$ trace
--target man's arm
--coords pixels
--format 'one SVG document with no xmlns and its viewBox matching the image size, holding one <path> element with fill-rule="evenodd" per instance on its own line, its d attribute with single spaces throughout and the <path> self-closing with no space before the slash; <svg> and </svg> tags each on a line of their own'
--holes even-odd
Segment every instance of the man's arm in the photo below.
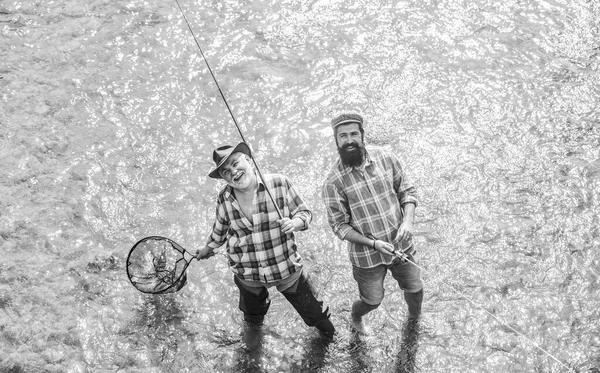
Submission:
<svg viewBox="0 0 600 373">
<path fill-rule="evenodd" d="M 216 217 L 210 234 L 204 247 L 200 249 L 196 250 L 196 254 L 195 256 L 197 260 L 208 258 L 214 255 L 214 250 L 223 245 L 227 240 L 227 234 L 229 227 L 229 222 L 226 218 L 226 213 L 222 202 L 218 200 L 216 210 Z"/>
<path fill-rule="evenodd" d="M 400 205 L 404 208 L 405 204 L 410 203 L 417 207 L 418 202 L 418 197 L 416 189 L 409 180 L 398 158 L 394 154 L 390 154 L 391 160 L 391 166 L 393 173 L 393 181 L 394 189 L 396 193 Z"/>
<path fill-rule="evenodd" d="M 328 223 L 337 237 L 343 240 L 346 235 L 353 229 L 350 225 L 350 212 L 346 196 L 343 191 L 336 186 L 334 182 L 326 181 L 322 188 L 322 197 L 327 213 Z"/>
<path fill-rule="evenodd" d="M 307 229 L 312 219 L 312 214 L 295 188 L 292 182 L 288 178 L 284 177 L 286 202 L 290 213 L 290 217 L 283 217 L 277 222 L 280 224 L 282 232 L 286 234 L 294 232 L 302 231 Z"/>
<path fill-rule="evenodd" d="M 397 197 L 402 209 L 403 220 L 398 230 L 397 237 L 393 240 L 397 242 L 410 239 L 414 228 L 414 215 L 415 209 L 418 203 L 418 198 L 416 189 L 409 181 L 398 158 L 392 154 L 392 162 L 394 182 L 394 186 Z"/>
<path fill-rule="evenodd" d="M 373 239 L 365 236 L 356 231 L 357 230 L 352 229 L 343 239 L 356 244 L 371 248 L 384 254 L 390 255 L 394 250 L 394 246 L 390 243 L 380 240 Z"/>
<path fill-rule="evenodd" d="M 395 241 L 399 242 L 401 241 L 410 239 L 412 237 L 412 233 L 414 229 L 414 212 L 416 207 L 414 203 L 406 203 L 402 206 L 403 214 L 403 219 L 398 231 Z"/>
</svg>

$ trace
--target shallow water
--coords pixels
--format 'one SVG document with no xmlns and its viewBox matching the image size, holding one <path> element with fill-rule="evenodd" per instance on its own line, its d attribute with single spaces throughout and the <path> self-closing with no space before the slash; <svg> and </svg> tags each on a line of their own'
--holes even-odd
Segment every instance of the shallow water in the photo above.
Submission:
<svg viewBox="0 0 600 373">
<path fill-rule="evenodd" d="M 263 171 L 288 174 L 315 213 L 310 232 L 297 235 L 319 293 L 331 309 L 339 333 L 330 344 L 305 327 L 281 295 L 274 292 L 260 350 L 247 352 L 240 338 L 241 316 L 237 308 L 237 292 L 222 255 L 190 265 L 187 286 L 175 294 L 152 296 L 135 291 L 124 272 L 129 247 L 143 236 L 164 235 L 191 250 L 203 244 L 211 225 L 218 184 L 207 178 L 213 147 L 240 139 L 174 1 L 0 1 L 0 250 L 0 372 L 569 372 L 600 372 L 599 278 L 600 90 L 600 2 L 580 0 L 570 1 L 211 1 L 180 1 Z M 374 332 L 368 340 L 354 341 L 348 329 L 350 303 L 357 295 L 344 245 L 331 234 L 318 191 L 324 174 L 336 156 L 328 119 L 344 107 L 360 110 L 368 117 L 366 143 L 388 147 L 399 154 L 422 198 L 417 213 L 417 239 L 426 286 L 423 320 L 417 328 L 405 323 L 406 309 L 400 293 L 390 280 L 383 305 L 366 320 Z"/>
</svg>

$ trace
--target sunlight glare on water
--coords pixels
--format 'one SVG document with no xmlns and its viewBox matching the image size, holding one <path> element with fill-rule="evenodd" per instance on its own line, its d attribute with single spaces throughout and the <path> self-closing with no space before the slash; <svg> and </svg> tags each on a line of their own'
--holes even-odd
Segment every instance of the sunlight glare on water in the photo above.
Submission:
<svg viewBox="0 0 600 373">
<path fill-rule="evenodd" d="M 178 293 L 152 296 L 135 291 L 124 270 L 128 249 L 143 236 L 165 235 L 192 252 L 203 245 L 213 222 L 216 196 L 223 184 L 208 178 L 214 147 L 241 139 L 174 0 L 14 1 L 0 2 L 0 175 L 0 254 L 0 372 L 569 372 L 600 371 L 599 307 L 600 73 L 600 2 L 583 0 L 487 1 L 179 1 L 263 172 L 283 173 L 291 179 L 315 215 L 309 233 L 298 233 L 299 246 L 318 292 L 330 308 L 338 333 L 329 344 L 307 327 L 281 295 L 274 291 L 260 350 L 248 351 L 242 342 L 238 292 L 222 255 L 189 265 L 187 285 Z M 358 297 L 345 247 L 329 229 L 319 191 L 324 175 L 337 156 L 329 121 L 334 112 L 352 108 L 366 114 L 366 146 L 386 146 L 399 156 L 420 195 L 415 230 L 426 287 L 423 318 L 417 328 L 406 322 L 406 305 L 394 282 L 386 280 L 386 299 L 366 320 L 374 335 L 357 342 L 349 331 L 351 302 Z"/>
</svg>

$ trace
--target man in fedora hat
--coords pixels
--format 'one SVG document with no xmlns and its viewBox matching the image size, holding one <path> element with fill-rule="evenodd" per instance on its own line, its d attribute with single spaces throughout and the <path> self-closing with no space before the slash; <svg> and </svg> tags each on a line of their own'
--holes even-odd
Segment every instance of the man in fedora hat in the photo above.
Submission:
<svg viewBox="0 0 600 373">
<path fill-rule="evenodd" d="M 360 114 L 351 112 L 335 116 L 331 122 L 339 157 L 331 168 L 323 184 L 323 199 L 327 210 L 328 222 L 336 236 L 348 242 L 349 255 L 353 270 L 353 276 L 358 285 L 360 298 L 353 303 L 351 313 L 353 328 L 360 334 L 366 333 L 362 318 L 380 305 L 384 296 L 384 279 L 388 270 L 404 291 L 404 297 L 408 307 L 408 319 L 416 319 L 420 316 L 423 297 L 423 286 L 419 268 L 407 261 L 400 260 L 393 253 L 400 249 L 413 263 L 415 251 L 412 238 L 414 211 L 417 204 L 416 190 L 408 180 L 398 159 L 394 154 L 381 148 L 371 147 L 367 150 L 364 144 L 364 121 Z"/>
<path fill-rule="evenodd" d="M 264 181 L 258 177 L 251 164 L 251 151 L 247 144 L 243 142 L 233 146 L 227 145 L 217 148 L 213 153 L 215 167 L 209 174 L 210 178 L 223 179 L 227 184 L 218 194 L 215 222 L 205 247 L 196 252 L 197 259 L 209 257 L 215 250 L 225 243 L 230 268 L 234 273 L 234 281 L 240 291 L 239 308 L 244 314 L 244 320 L 248 331 L 261 326 L 270 305 L 268 288 L 276 287 L 294 307 L 307 325 L 314 326 L 327 335 L 332 336 L 335 330 L 329 318 L 328 309 L 323 310 L 323 303 L 317 299 L 308 278 L 308 274 L 303 268 L 302 259 L 298 252 L 293 233 L 307 229 L 312 217 L 310 212 L 288 178 L 277 174 L 264 175 Z M 268 192 L 278 204 L 279 210 L 284 217 L 280 218 Z"/>
</svg>

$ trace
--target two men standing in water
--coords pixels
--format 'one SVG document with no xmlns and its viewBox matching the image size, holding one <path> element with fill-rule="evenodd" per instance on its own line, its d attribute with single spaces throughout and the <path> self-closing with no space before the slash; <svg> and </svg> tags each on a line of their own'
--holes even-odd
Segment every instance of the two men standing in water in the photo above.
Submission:
<svg viewBox="0 0 600 373">
<path fill-rule="evenodd" d="M 260 178 L 250 164 L 251 151 L 244 142 L 234 146 L 223 146 L 213 152 L 215 168 L 208 176 L 225 179 L 227 184 L 218 195 L 215 221 L 206 246 L 196 252 L 197 259 L 207 257 L 222 244 L 226 244 L 230 268 L 234 273 L 234 281 L 240 292 L 239 308 L 243 312 L 246 326 L 252 329 L 261 325 L 270 304 L 268 288 L 275 286 L 294 307 L 307 325 L 313 326 L 330 337 L 335 331 L 327 311 L 316 297 L 295 244 L 294 233 L 308 228 L 312 215 L 288 178 L 281 175 L 265 175 Z M 359 334 L 367 333 L 362 317 L 378 307 L 384 296 L 383 282 L 388 269 L 403 291 L 411 319 L 420 317 L 423 294 L 423 287 L 419 268 L 396 257 L 393 252 L 400 250 L 413 262 L 415 250 L 412 241 L 414 212 L 417 202 L 415 188 L 408 182 L 398 159 L 390 152 L 377 148 L 366 149 L 364 142 L 364 119 L 357 113 L 346 113 L 334 117 L 331 123 L 339 155 L 325 179 L 322 192 L 329 224 L 337 237 L 348 242 L 349 255 L 360 296 L 353 304 L 351 313 L 353 328 Z"/>
</svg>

